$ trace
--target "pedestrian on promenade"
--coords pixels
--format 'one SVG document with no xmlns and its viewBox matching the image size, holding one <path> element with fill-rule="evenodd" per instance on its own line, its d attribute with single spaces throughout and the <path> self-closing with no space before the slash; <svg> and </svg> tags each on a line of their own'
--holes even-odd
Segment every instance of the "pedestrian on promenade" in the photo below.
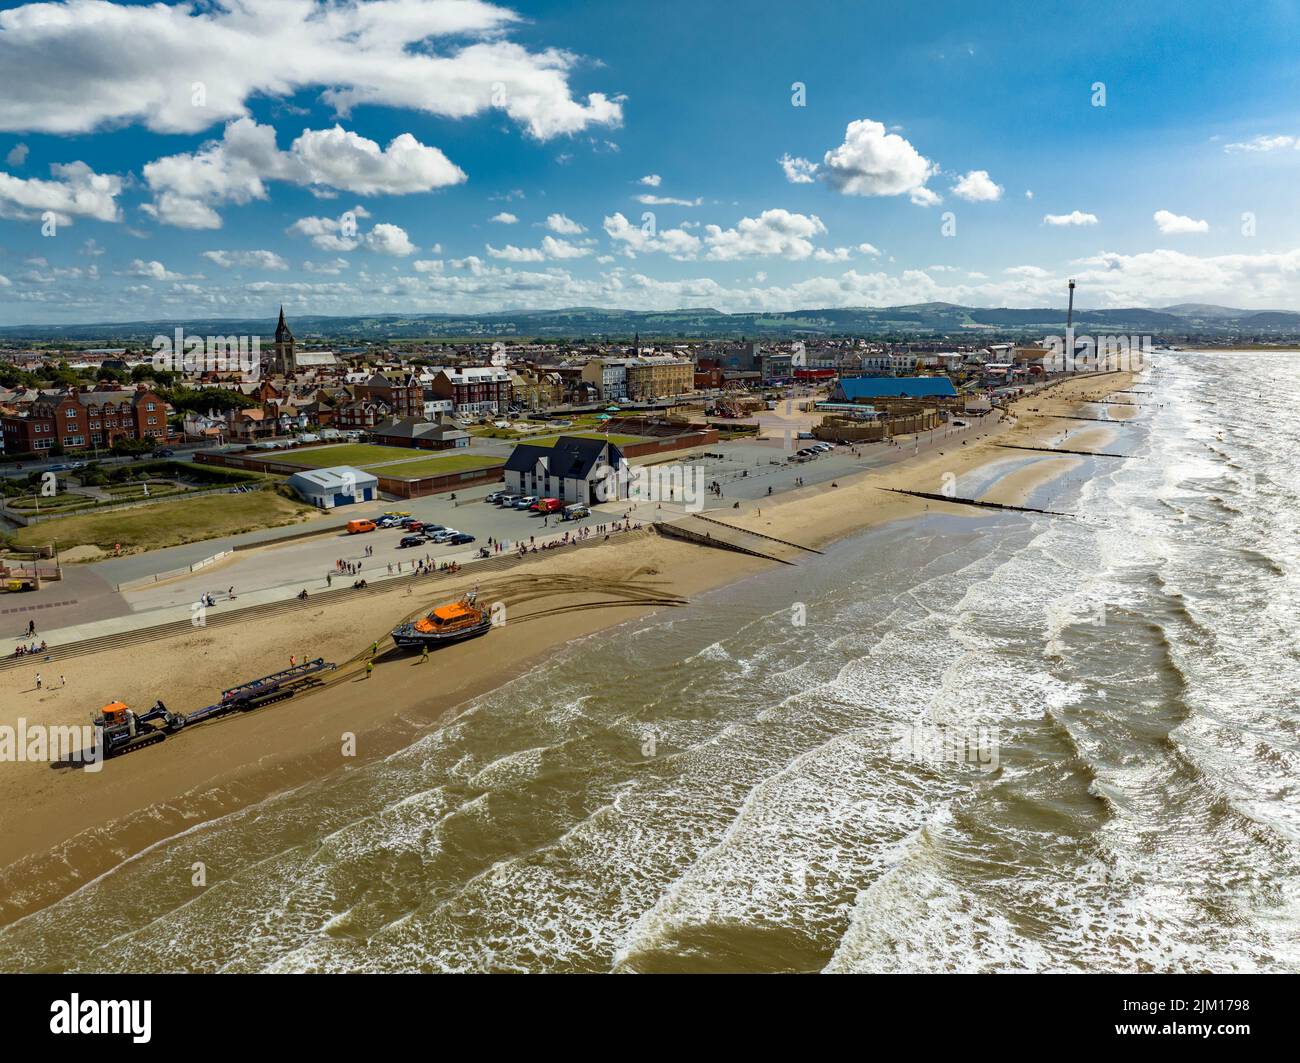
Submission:
<svg viewBox="0 0 1300 1063">
<path fill-rule="evenodd" d="M 420 663 L 427 662 L 429 655 L 428 649 L 428 645 L 426 644 L 422 646 L 422 650 L 420 659 Z"/>
</svg>

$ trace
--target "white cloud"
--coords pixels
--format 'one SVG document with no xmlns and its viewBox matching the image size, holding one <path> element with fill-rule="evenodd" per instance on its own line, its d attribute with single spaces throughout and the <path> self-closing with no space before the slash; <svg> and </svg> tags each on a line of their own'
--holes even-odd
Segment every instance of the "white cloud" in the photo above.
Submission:
<svg viewBox="0 0 1300 1063">
<path fill-rule="evenodd" d="M 242 118 L 226 126 L 221 140 L 206 143 L 196 152 L 163 157 L 144 166 L 144 177 L 155 197 L 144 209 L 158 220 L 181 228 L 218 229 L 222 221 L 214 208 L 227 203 L 243 204 L 267 198 L 266 181 L 281 180 L 320 191 L 344 190 L 361 195 L 400 195 L 427 191 L 463 182 L 467 176 L 437 149 L 421 144 L 408 133 L 394 138 L 387 148 L 338 126 L 327 130 L 304 130 L 286 153 L 277 149 L 275 128 Z"/>
<path fill-rule="evenodd" d="M 646 186 L 656 188 L 660 186 L 662 179 L 660 175 L 656 174 L 648 174 L 639 179 L 639 183 Z"/>
<path fill-rule="evenodd" d="M 337 126 L 326 130 L 306 130 L 292 143 L 288 165 L 300 172 L 293 179 L 296 183 L 342 190 L 365 196 L 412 194 L 450 186 L 466 181 L 466 174 L 438 149 L 422 144 L 409 133 L 399 134 L 383 149 L 375 142 Z"/>
<path fill-rule="evenodd" d="M 326 251 L 349 252 L 361 247 L 378 253 L 400 257 L 408 256 L 418 249 L 410 240 L 406 231 L 395 225 L 384 223 L 377 224 L 367 232 L 362 232 L 357 222 L 370 216 L 369 212 L 359 205 L 335 219 L 316 216 L 301 218 L 285 231 L 291 234 L 308 237 L 316 247 Z"/>
<path fill-rule="evenodd" d="M 1080 211 L 1076 209 L 1067 214 L 1047 214 L 1043 216 L 1043 223 L 1052 226 L 1060 227 L 1065 226 L 1089 226 L 1098 224 L 1098 219 L 1096 215 Z"/>
<path fill-rule="evenodd" d="M 1248 152 L 1255 153 L 1262 153 L 1290 149 L 1300 149 L 1300 137 L 1289 135 L 1259 135 L 1248 141 L 1231 143 L 1224 145 L 1224 151 L 1228 153 Z"/>
<path fill-rule="evenodd" d="M 304 261 L 303 268 L 305 272 L 321 275 L 337 276 L 350 267 L 347 259 L 339 257 L 327 262 Z M 418 268 L 418 262 L 413 265 Z"/>
<path fill-rule="evenodd" d="M 817 249 L 813 254 L 813 258 L 819 262 L 840 262 L 849 261 L 852 257 L 853 249 L 846 247 L 839 247 L 832 249 Z"/>
<path fill-rule="evenodd" d="M 15 168 L 20 168 L 25 164 L 29 154 L 29 147 L 24 143 L 19 143 L 8 152 L 6 156 L 6 162 L 8 166 Z"/>
<path fill-rule="evenodd" d="M 1178 215 L 1166 210 L 1159 210 L 1154 213 L 1153 218 L 1160 232 L 1167 235 L 1176 234 L 1204 233 L 1209 231 L 1209 223 L 1205 220 L 1197 220 L 1186 216 Z"/>
<path fill-rule="evenodd" d="M 548 235 L 544 237 L 540 248 L 522 248 L 511 244 L 499 249 L 487 244 L 487 251 L 490 257 L 518 263 L 526 263 L 579 258 L 592 254 L 593 249 Z"/>
<path fill-rule="evenodd" d="M 271 270 L 289 270 L 289 263 L 276 253 L 266 250 L 233 251 L 219 250 L 210 250 L 202 253 L 203 257 L 208 259 L 221 268 L 248 267 Z"/>
<path fill-rule="evenodd" d="M 140 259 L 134 259 L 124 274 L 125 276 L 142 277 L 157 281 L 163 281 L 182 280 L 186 279 L 185 275 L 170 271 L 158 260 L 147 261 Z"/>
<path fill-rule="evenodd" d="M 857 250 L 861 253 L 876 257 L 880 256 L 882 252 L 872 244 L 864 242 L 858 245 Z"/>
<path fill-rule="evenodd" d="M 826 232 L 825 226 L 817 216 L 794 213 L 781 209 L 765 210 L 758 218 L 742 218 L 735 228 L 724 230 L 714 224 L 706 226 L 705 242 L 710 246 L 706 257 L 716 260 L 729 260 L 746 257 L 775 256 L 797 260 L 809 257 L 813 252 L 812 237 Z"/>
<path fill-rule="evenodd" d="M 553 259 L 568 259 L 584 257 L 592 253 L 590 248 L 576 245 L 569 241 L 549 236 L 545 236 L 542 241 L 542 249 L 547 257 Z"/>
<path fill-rule="evenodd" d="M 802 157 L 793 157 L 786 152 L 778 161 L 788 182 L 797 184 L 812 183 L 819 168 L 818 164 Z"/>
<path fill-rule="evenodd" d="M 1034 198 L 1034 194 L 1032 190 L 1026 190 L 1024 194 L 1026 199 L 1031 200 Z"/>
<path fill-rule="evenodd" d="M 847 125 L 844 143 L 824 154 L 822 174 L 831 185 L 843 194 L 862 196 L 892 196 L 907 193 L 917 202 L 937 201 L 937 196 L 924 186 L 938 168 L 919 153 L 905 138 L 887 131 L 882 123 L 868 119 L 859 119 Z"/>
<path fill-rule="evenodd" d="M 593 125 L 618 126 L 622 117 L 622 99 L 595 92 L 576 100 L 569 90 L 568 76 L 580 58 L 557 47 L 533 52 L 504 38 L 520 18 L 511 10 L 476 0 L 336 0 L 241 0 L 237 3 L 128 5 L 101 0 L 68 0 L 62 3 L 30 3 L 0 12 L 0 68 L 5 71 L 6 90 L 0 98 L 0 129 L 82 134 L 104 126 L 140 122 L 161 133 L 197 133 L 217 122 L 246 116 L 250 98 L 286 98 L 305 90 L 322 89 L 322 99 L 343 116 L 359 105 L 404 108 L 451 118 L 466 118 L 497 107 L 538 140 L 574 133 Z"/>
<path fill-rule="evenodd" d="M 399 257 L 409 256 L 419 249 L 410 240 L 405 230 L 398 226 L 386 223 L 377 223 L 362 239 L 363 245 L 368 249 L 377 253 Z"/>
<path fill-rule="evenodd" d="M 18 178 L 6 173 L 0 173 L 0 217 L 22 220 L 36 219 L 46 212 L 53 212 L 59 224 L 68 225 L 75 218 L 82 217 L 108 222 L 118 222 L 121 217 L 116 198 L 122 191 L 123 183 L 121 177 L 95 173 L 85 162 L 51 165 L 52 180 Z"/>
<path fill-rule="evenodd" d="M 700 239 L 682 228 L 660 230 L 652 226 L 635 226 L 622 213 L 616 213 L 603 219 L 603 228 L 612 241 L 622 245 L 623 254 L 633 257 L 638 253 L 662 252 L 678 259 L 694 258 L 701 246 Z"/>
<path fill-rule="evenodd" d="M 961 177 L 953 186 L 953 194 L 970 202 L 988 202 L 1000 200 L 1004 189 L 993 181 L 986 170 L 972 170 Z"/>
<path fill-rule="evenodd" d="M 488 220 L 493 223 L 511 225 L 516 224 L 519 220 L 517 216 L 511 213 L 502 211 Z"/>
<path fill-rule="evenodd" d="M 489 256 L 495 258 L 518 263 L 544 261 L 546 256 L 540 248 L 523 248 L 508 244 L 502 248 L 497 248 L 488 243 L 486 249 Z"/>
<path fill-rule="evenodd" d="M 561 213 L 552 213 L 546 220 L 546 226 L 553 232 L 563 235 L 577 235 L 586 231 L 584 227 Z"/>
<path fill-rule="evenodd" d="M 652 194 L 642 194 L 634 197 L 636 201 L 644 205 L 659 206 L 672 205 L 686 207 L 693 207 L 700 206 L 703 201 L 702 197 L 693 200 L 671 197 L 660 196 Z"/>
</svg>

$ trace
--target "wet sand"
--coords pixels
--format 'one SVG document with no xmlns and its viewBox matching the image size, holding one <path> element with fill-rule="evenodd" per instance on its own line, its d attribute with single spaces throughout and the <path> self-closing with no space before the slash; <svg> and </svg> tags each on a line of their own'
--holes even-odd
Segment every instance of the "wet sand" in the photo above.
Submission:
<svg viewBox="0 0 1300 1063">
<path fill-rule="evenodd" d="M 764 570 L 769 561 L 670 540 L 648 532 L 630 540 L 544 555 L 505 572 L 439 582 L 408 596 L 403 586 L 366 598 L 52 663 L 43 674 L 46 689 L 35 691 L 32 668 L 8 672 L 0 724 L 84 725 L 109 700 L 146 708 L 160 697 L 174 710 L 187 712 L 215 701 L 225 686 L 287 667 L 290 659 L 322 656 L 341 665 L 320 690 L 240 716 L 197 726 L 159 745 L 107 763 L 99 773 L 24 763 L 0 763 L 0 925 L 62 897 L 151 845 L 267 796 L 403 748 L 420 734 L 455 717 L 456 707 L 522 673 L 556 648 L 654 610 L 684 605 L 695 595 Z M 1024 400 L 1002 430 L 975 444 L 940 449 L 890 467 L 745 505 L 722 520 L 811 546 L 930 509 L 970 515 L 970 507 L 925 501 L 880 489 L 894 487 L 937 492 L 948 475 L 959 477 L 1012 453 L 995 442 L 1052 447 L 1073 424 L 1051 416 L 1073 412 L 1081 396 L 1122 389 L 1129 377 L 1118 374 L 1104 379 L 1068 381 L 1049 393 Z M 402 620 L 479 583 L 484 602 L 504 602 L 507 622 L 488 636 L 435 653 L 427 663 L 382 646 L 384 635 Z M 995 483 L 985 497 L 1016 505 L 1041 484 L 1078 466 L 1080 459 L 1045 457 Z M 363 667 L 375 639 L 382 649 L 372 677 Z M 1085 432 L 1075 432 L 1069 445 L 1086 450 Z M 1101 427 L 1092 438 L 1114 434 Z"/>
</svg>

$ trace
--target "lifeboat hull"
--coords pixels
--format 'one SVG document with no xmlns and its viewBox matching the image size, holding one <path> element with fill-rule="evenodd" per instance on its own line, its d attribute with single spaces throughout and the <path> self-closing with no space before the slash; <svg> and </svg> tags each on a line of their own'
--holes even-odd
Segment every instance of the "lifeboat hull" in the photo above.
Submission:
<svg viewBox="0 0 1300 1063">
<path fill-rule="evenodd" d="M 474 624 L 459 626 L 451 630 L 428 632 L 421 631 L 412 624 L 404 624 L 392 632 L 393 642 L 399 649 L 418 650 L 427 646 L 430 650 L 449 644 L 465 641 L 485 634 L 492 626 L 491 619 L 486 617 L 481 621 Z"/>
</svg>

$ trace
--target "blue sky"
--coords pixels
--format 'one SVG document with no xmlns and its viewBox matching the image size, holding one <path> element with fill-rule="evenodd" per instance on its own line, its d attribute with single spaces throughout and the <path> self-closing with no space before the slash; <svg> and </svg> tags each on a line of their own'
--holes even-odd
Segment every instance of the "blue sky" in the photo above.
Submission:
<svg viewBox="0 0 1300 1063">
<path fill-rule="evenodd" d="M 1077 276 L 1082 306 L 1163 305 L 1191 300 L 1300 310 L 1300 226 L 1293 206 L 1300 160 L 1298 5 L 1253 4 L 1225 19 L 1220 5 L 1184 4 L 524 3 L 494 6 L 473 0 L 248 0 L 157 6 L 97 0 L 0 7 L 0 323 L 270 315 L 282 300 L 294 313 L 475 312 L 588 304 L 638 309 L 708 306 L 730 311 L 945 300 L 978 305 L 1059 306 L 1066 277 Z"/>
</svg>

